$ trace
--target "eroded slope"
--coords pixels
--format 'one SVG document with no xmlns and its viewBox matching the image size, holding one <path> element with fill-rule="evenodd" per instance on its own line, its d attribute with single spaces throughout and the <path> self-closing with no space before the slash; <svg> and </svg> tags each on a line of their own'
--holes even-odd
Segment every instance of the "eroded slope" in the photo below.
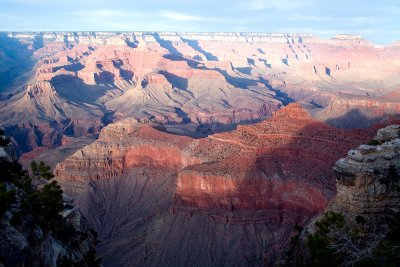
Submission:
<svg viewBox="0 0 400 267">
<path fill-rule="evenodd" d="M 193 266 L 216 265 L 236 265 L 247 266 L 262 265 L 264 259 L 272 260 L 275 251 L 287 242 L 295 222 L 303 223 L 311 216 L 323 210 L 333 195 L 334 189 L 331 165 L 350 147 L 369 139 L 369 131 L 340 130 L 313 120 L 299 104 L 291 104 L 274 114 L 272 118 L 255 125 L 239 126 L 236 130 L 200 139 L 167 134 L 156 129 L 157 125 L 143 125 L 131 119 L 112 124 L 103 129 L 97 141 L 77 152 L 56 167 L 56 175 L 66 191 L 73 195 L 92 225 L 99 233 L 102 244 L 98 249 L 107 265 L 120 264 L 126 266 L 189 265 Z"/>
</svg>

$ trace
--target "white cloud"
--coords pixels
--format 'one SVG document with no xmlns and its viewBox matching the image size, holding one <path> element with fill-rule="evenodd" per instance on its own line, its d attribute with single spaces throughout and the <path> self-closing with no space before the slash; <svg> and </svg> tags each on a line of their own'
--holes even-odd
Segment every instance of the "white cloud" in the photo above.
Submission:
<svg viewBox="0 0 400 267">
<path fill-rule="evenodd" d="M 287 17 L 288 20 L 299 21 L 304 21 L 302 20 L 309 21 L 335 21 L 336 19 L 332 17 L 324 16 L 305 15 L 304 15 L 297 13 L 296 13 L 288 16 Z"/>
<path fill-rule="evenodd" d="M 372 24 L 374 23 L 387 22 L 391 20 L 388 18 L 370 17 L 350 17 L 348 18 L 343 18 L 341 19 L 345 22 L 356 24 L 364 24 L 368 23 Z"/>
</svg>

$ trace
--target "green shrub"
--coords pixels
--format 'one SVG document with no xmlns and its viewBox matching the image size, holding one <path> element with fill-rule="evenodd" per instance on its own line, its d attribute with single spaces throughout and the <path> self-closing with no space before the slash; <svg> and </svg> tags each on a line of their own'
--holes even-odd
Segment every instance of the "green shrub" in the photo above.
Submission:
<svg viewBox="0 0 400 267">
<path fill-rule="evenodd" d="M 378 141 L 379 140 L 371 139 L 367 144 L 371 146 L 376 146 L 382 144 Z"/>
<path fill-rule="evenodd" d="M 15 202 L 15 191 L 13 190 L 7 190 L 5 184 L 1 184 L 0 187 L 0 217 L 3 216 L 6 211 L 9 210 L 12 203 Z"/>
<path fill-rule="evenodd" d="M 335 255 L 333 250 L 329 248 L 329 244 L 330 244 L 328 237 L 325 236 L 317 233 L 309 236 L 307 243 L 311 256 L 311 261 L 313 264 L 313 266 L 322 266 L 331 267 L 338 266 L 338 260 L 336 255 Z"/>
<path fill-rule="evenodd" d="M 43 161 L 40 161 L 38 165 L 36 162 L 37 161 L 32 161 L 31 163 L 31 167 L 32 175 L 35 177 L 33 178 L 39 179 L 41 178 L 47 180 L 54 178 L 54 176 L 51 172 L 50 167 L 46 165 L 45 164 Z"/>
<path fill-rule="evenodd" d="M 62 193 L 63 193 L 60 187 L 56 181 L 52 181 L 44 186 L 41 190 L 37 190 L 33 192 L 25 198 L 22 202 L 21 206 L 23 214 L 28 214 L 32 215 L 39 225 L 45 229 L 55 228 L 59 227 L 62 219 L 61 215 L 59 213 L 63 210 Z"/>
<path fill-rule="evenodd" d="M 340 255 L 337 255 L 334 250 L 330 246 L 331 242 L 330 238 L 328 234 L 333 231 L 341 230 L 345 229 L 345 219 L 343 215 L 339 213 L 330 211 L 325 213 L 323 218 L 315 223 L 317 229 L 316 233 L 309 236 L 307 243 L 311 256 L 311 260 L 314 266 L 323 266 L 327 267 L 334 266 L 338 266 L 340 261 Z M 329 259 L 329 261 L 326 260 Z"/>
<path fill-rule="evenodd" d="M 340 229 L 344 227 L 345 225 L 345 220 L 343 215 L 335 212 L 330 211 L 326 213 L 325 213 L 323 218 L 319 221 L 314 224 L 318 227 L 318 232 L 325 234 L 326 234 L 332 230 L 332 228 L 336 228 Z"/>
<path fill-rule="evenodd" d="M 11 182 L 17 185 L 18 185 L 21 176 L 25 175 L 26 173 L 23 169 L 21 164 L 17 162 L 13 162 L 6 160 L 0 159 L 0 182 Z"/>
</svg>

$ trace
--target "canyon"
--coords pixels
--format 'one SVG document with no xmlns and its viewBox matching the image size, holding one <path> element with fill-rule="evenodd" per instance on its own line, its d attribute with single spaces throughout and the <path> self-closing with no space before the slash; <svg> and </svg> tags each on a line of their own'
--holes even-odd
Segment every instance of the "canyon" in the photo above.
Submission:
<svg viewBox="0 0 400 267">
<path fill-rule="evenodd" d="M 273 112 L 293 101 L 303 103 L 315 118 L 335 126 L 348 128 L 367 127 L 375 123 L 399 118 L 400 100 L 398 74 L 400 70 L 400 51 L 398 42 L 385 46 L 376 46 L 358 36 L 348 35 L 339 35 L 332 39 L 324 39 L 307 34 L 227 33 L 122 32 L 30 32 L 24 33 L 2 33 L 0 42 L 2 87 L 0 91 L 0 124 L 13 139 L 18 155 L 37 150 L 37 154 L 44 150 L 59 147 L 74 138 L 87 137 L 96 137 L 103 126 L 127 118 L 134 118 L 142 122 L 163 123 L 167 132 L 195 137 L 203 137 L 213 133 L 229 130 L 238 124 L 256 122 L 271 116 Z"/>
<path fill-rule="evenodd" d="M 400 120 L 400 42 L 384 46 L 375 45 L 355 35 L 338 35 L 330 40 L 307 34 L 254 33 L 122 32 L 17 32 L 0 34 L 0 127 L 4 129 L 22 163 L 27 167 L 32 159 L 48 161 L 62 189 L 72 197 L 91 227 L 97 231 L 100 242 L 96 249 L 105 266 L 258 266 L 271 265 L 288 246 L 296 225 L 306 225 L 315 216 L 326 210 L 335 198 L 346 198 L 341 184 L 336 184 L 334 163 L 351 149 L 369 141 L 380 127 Z"/>
<path fill-rule="evenodd" d="M 265 261 L 273 260 L 277 253 L 288 243 L 295 224 L 304 224 L 311 217 L 323 211 L 335 193 L 332 165 L 350 148 L 367 141 L 372 137 L 376 129 L 362 130 L 338 129 L 312 119 L 307 111 L 296 103 L 292 103 L 274 114 L 271 118 L 257 124 L 240 126 L 235 130 L 199 139 L 165 133 L 160 124 L 144 124 L 132 119 L 126 119 L 109 125 L 102 130 L 98 140 L 78 151 L 56 166 L 55 175 L 65 191 L 75 198 L 76 203 L 98 233 L 101 241 L 98 250 L 105 265 L 172 266 L 176 265 L 195 266 L 225 265 L 262 266 Z"/>
</svg>

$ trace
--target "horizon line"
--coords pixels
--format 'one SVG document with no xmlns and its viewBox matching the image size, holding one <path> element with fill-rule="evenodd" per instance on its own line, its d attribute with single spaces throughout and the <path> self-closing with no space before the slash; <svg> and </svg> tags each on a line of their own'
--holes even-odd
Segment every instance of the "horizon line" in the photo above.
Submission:
<svg viewBox="0 0 400 267">
<path fill-rule="evenodd" d="M 339 39 L 336 37 L 340 36 L 357 37 L 353 40 L 363 40 L 368 42 L 378 47 L 381 46 L 389 46 L 394 44 L 400 41 L 400 39 L 395 40 L 391 42 L 383 44 L 378 44 L 370 40 L 359 34 L 355 33 L 342 33 L 332 34 L 331 37 L 324 37 L 320 35 L 312 33 L 302 32 L 284 32 L 250 31 L 173 31 L 159 30 L 161 31 L 153 30 L 124 30 L 120 31 L 116 30 L 78 30 L 80 31 L 72 30 L 44 30 L 36 31 L 28 30 L 14 31 L 0 30 L 0 33 L 5 33 L 9 34 L 18 33 L 117 33 L 121 34 L 126 33 L 184 33 L 207 34 L 216 34 L 220 33 L 222 34 L 226 33 L 233 34 L 260 34 L 271 35 L 278 34 L 276 35 L 307 37 L 319 38 L 327 40 L 334 39 Z"/>
</svg>

